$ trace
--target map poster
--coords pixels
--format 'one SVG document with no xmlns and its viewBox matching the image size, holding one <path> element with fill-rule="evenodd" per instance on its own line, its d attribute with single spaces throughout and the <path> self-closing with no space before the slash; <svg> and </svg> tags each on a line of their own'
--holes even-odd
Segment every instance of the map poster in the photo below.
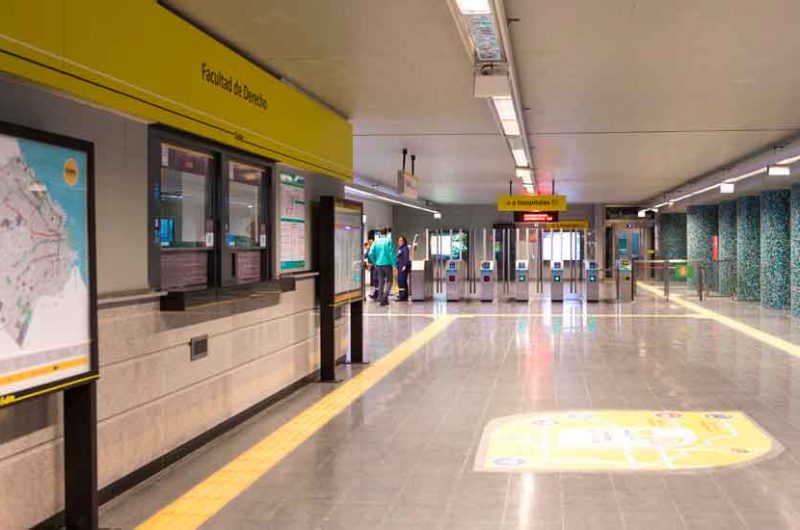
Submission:
<svg viewBox="0 0 800 530">
<path fill-rule="evenodd" d="M 279 186 L 279 200 L 280 216 L 279 220 L 280 240 L 279 254 L 280 258 L 280 268 L 282 272 L 294 272 L 306 270 L 306 210 L 305 181 L 304 177 L 281 172 Z"/>
<path fill-rule="evenodd" d="M 0 123 L 0 291 L 0 405 L 8 405 L 26 398 L 85 382 L 96 377 L 96 303 L 93 266 L 92 147 L 89 143 Z"/>
</svg>

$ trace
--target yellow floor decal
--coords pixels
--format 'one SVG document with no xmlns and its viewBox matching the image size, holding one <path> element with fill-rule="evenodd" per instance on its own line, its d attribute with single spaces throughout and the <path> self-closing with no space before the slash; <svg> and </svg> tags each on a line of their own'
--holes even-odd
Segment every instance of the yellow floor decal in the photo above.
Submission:
<svg viewBox="0 0 800 530">
<path fill-rule="evenodd" d="M 388 354 L 334 390 L 233 460 L 137 527 L 146 530 L 180 530 L 197 528 L 213 516 L 310 437 L 418 350 L 447 328 L 455 318 L 444 316 L 435 320 L 426 327 L 403 342 Z"/>
<path fill-rule="evenodd" d="M 670 295 L 670 301 L 685 308 L 692 310 L 705 317 L 714 320 L 723 325 L 746 335 L 765 344 L 794 356 L 800 357 L 800 346 L 758 329 L 752 326 L 748 325 L 686 300 L 679 295 Z M 637 286 L 650 293 L 659 296 L 663 296 L 663 290 L 643 283 L 638 283 Z"/>
<path fill-rule="evenodd" d="M 651 471 L 688 470 L 738 465 L 780 452 L 783 448 L 741 411 L 723 411 L 581 410 L 517 415 L 494 419 L 485 428 L 475 462 L 475 471 L 500 472 L 551 471 Z"/>
</svg>

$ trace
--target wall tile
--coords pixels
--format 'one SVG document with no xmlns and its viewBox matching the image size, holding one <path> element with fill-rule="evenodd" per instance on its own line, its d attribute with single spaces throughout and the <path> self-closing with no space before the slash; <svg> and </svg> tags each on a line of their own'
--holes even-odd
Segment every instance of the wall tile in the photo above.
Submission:
<svg viewBox="0 0 800 530">
<path fill-rule="evenodd" d="M 683 213 L 670 213 L 659 215 L 659 231 L 660 253 L 661 259 L 686 259 L 687 255 L 687 216 Z"/>
<path fill-rule="evenodd" d="M 790 190 L 773 190 L 761 193 L 761 212 L 760 216 L 761 230 L 760 254 L 761 270 L 761 302 L 764 307 L 776 309 L 790 309 Z"/>
<path fill-rule="evenodd" d="M 760 301 L 760 234 L 761 230 L 760 219 L 760 198 L 755 196 L 737 198 L 737 236 L 736 257 L 737 283 L 736 287 L 737 299 L 743 301 Z"/>
<path fill-rule="evenodd" d="M 790 226 L 791 236 L 791 276 L 790 280 L 791 290 L 791 307 L 792 315 L 796 317 L 800 317 L 800 183 L 792 185 L 790 196 L 790 200 L 791 204 L 790 208 L 791 222 Z"/>
<path fill-rule="evenodd" d="M 724 295 L 728 295 L 732 294 L 736 261 L 736 242 L 737 238 L 736 227 L 736 200 L 722 202 L 719 206 L 719 262 L 718 266 L 719 280 L 719 292 Z"/>
<path fill-rule="evenodd" d="M 694 260 L 710 264 L 712 260 L 712 237 L 718 233 L 718 205 L 695 205 L 687 207 L 687 256 L 689 260 Z M 707 285 L 716 290 L 717 286 L 716 271 L 708 268 L 709 272 L 706 278 Z M 697 272 L 689 278 L 689 286 L 695 288 L 698 276 Z"/>
</svg>

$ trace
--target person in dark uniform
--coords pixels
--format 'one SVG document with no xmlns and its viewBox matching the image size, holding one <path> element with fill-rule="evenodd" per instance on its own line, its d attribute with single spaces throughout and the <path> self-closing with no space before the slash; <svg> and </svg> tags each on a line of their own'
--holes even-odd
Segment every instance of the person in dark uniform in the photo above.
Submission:
<svg viewBox="0 0 800 530">
<path fill-rule="evenodd" d="M 399 301 L 407 301 L 409 297 L 408 284 L 408 280 L 411 268 L 410 251 L 405 235 L 399 237 L 398 242 L 397 264 L 399 293 L 398 298 Z"/>
</svg>

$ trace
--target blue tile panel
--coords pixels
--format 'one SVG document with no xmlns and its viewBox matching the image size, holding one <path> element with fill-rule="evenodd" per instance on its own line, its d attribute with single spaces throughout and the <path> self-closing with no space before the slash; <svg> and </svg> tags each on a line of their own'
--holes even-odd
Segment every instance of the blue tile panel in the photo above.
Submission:
<svg viewBox="0 0 800 530">
<path fill-rule="evenodd" d="M 669 213 L 659 215 L 659 233 L 660 255 L 661 259 L 686 259 L 687 255 L 687 216 L 683 213 Z"/>
<path fill-rule="evenodd" d="M 712 263 L 712 237 L 718 234 L 718 205 L 696 205 L 687 207 L 687 254 L 690 261 L 698 261 L 708 264 Z M 708 269 L 709 273 L 706 277 L 707 285 L 716 291 L 716 275 L 714 269 Z M 689 280 L 689 287 L 696 287 L 698 275 L 696 272 Z"/>
<path fill-rule="evenodd" d="M 790 208 L 791 218 L 791 282 L 791 308 L 793 316 L 800 317 L 800 183 L 791 186 L 791 204 Z"/>
<path fill-rule="evenodd" d="M 736 277 L 737 283 L 736 287 L 737 299 L 743 301 L 760 301 L 760 197 L 754 196 L 737 198 L 737 242 L 736 246 L 737 256 Z"/>
<path fill-rule="evenodd" d="M 736 200 L 722 202 L 719 206 L 719 262 L 718 266 L 719 280 L 719 292 L 724 295 L 730 295 L 734 286 L 735 277 L 737 228 L 736 223 Z"/>
<path fill-rule="evenodd" d="M 789 309 L 790 305 L 790 190 L 774 190 L 761 193 L 761 303 L 764 307 L 776 309 Z"/>
</svg>

